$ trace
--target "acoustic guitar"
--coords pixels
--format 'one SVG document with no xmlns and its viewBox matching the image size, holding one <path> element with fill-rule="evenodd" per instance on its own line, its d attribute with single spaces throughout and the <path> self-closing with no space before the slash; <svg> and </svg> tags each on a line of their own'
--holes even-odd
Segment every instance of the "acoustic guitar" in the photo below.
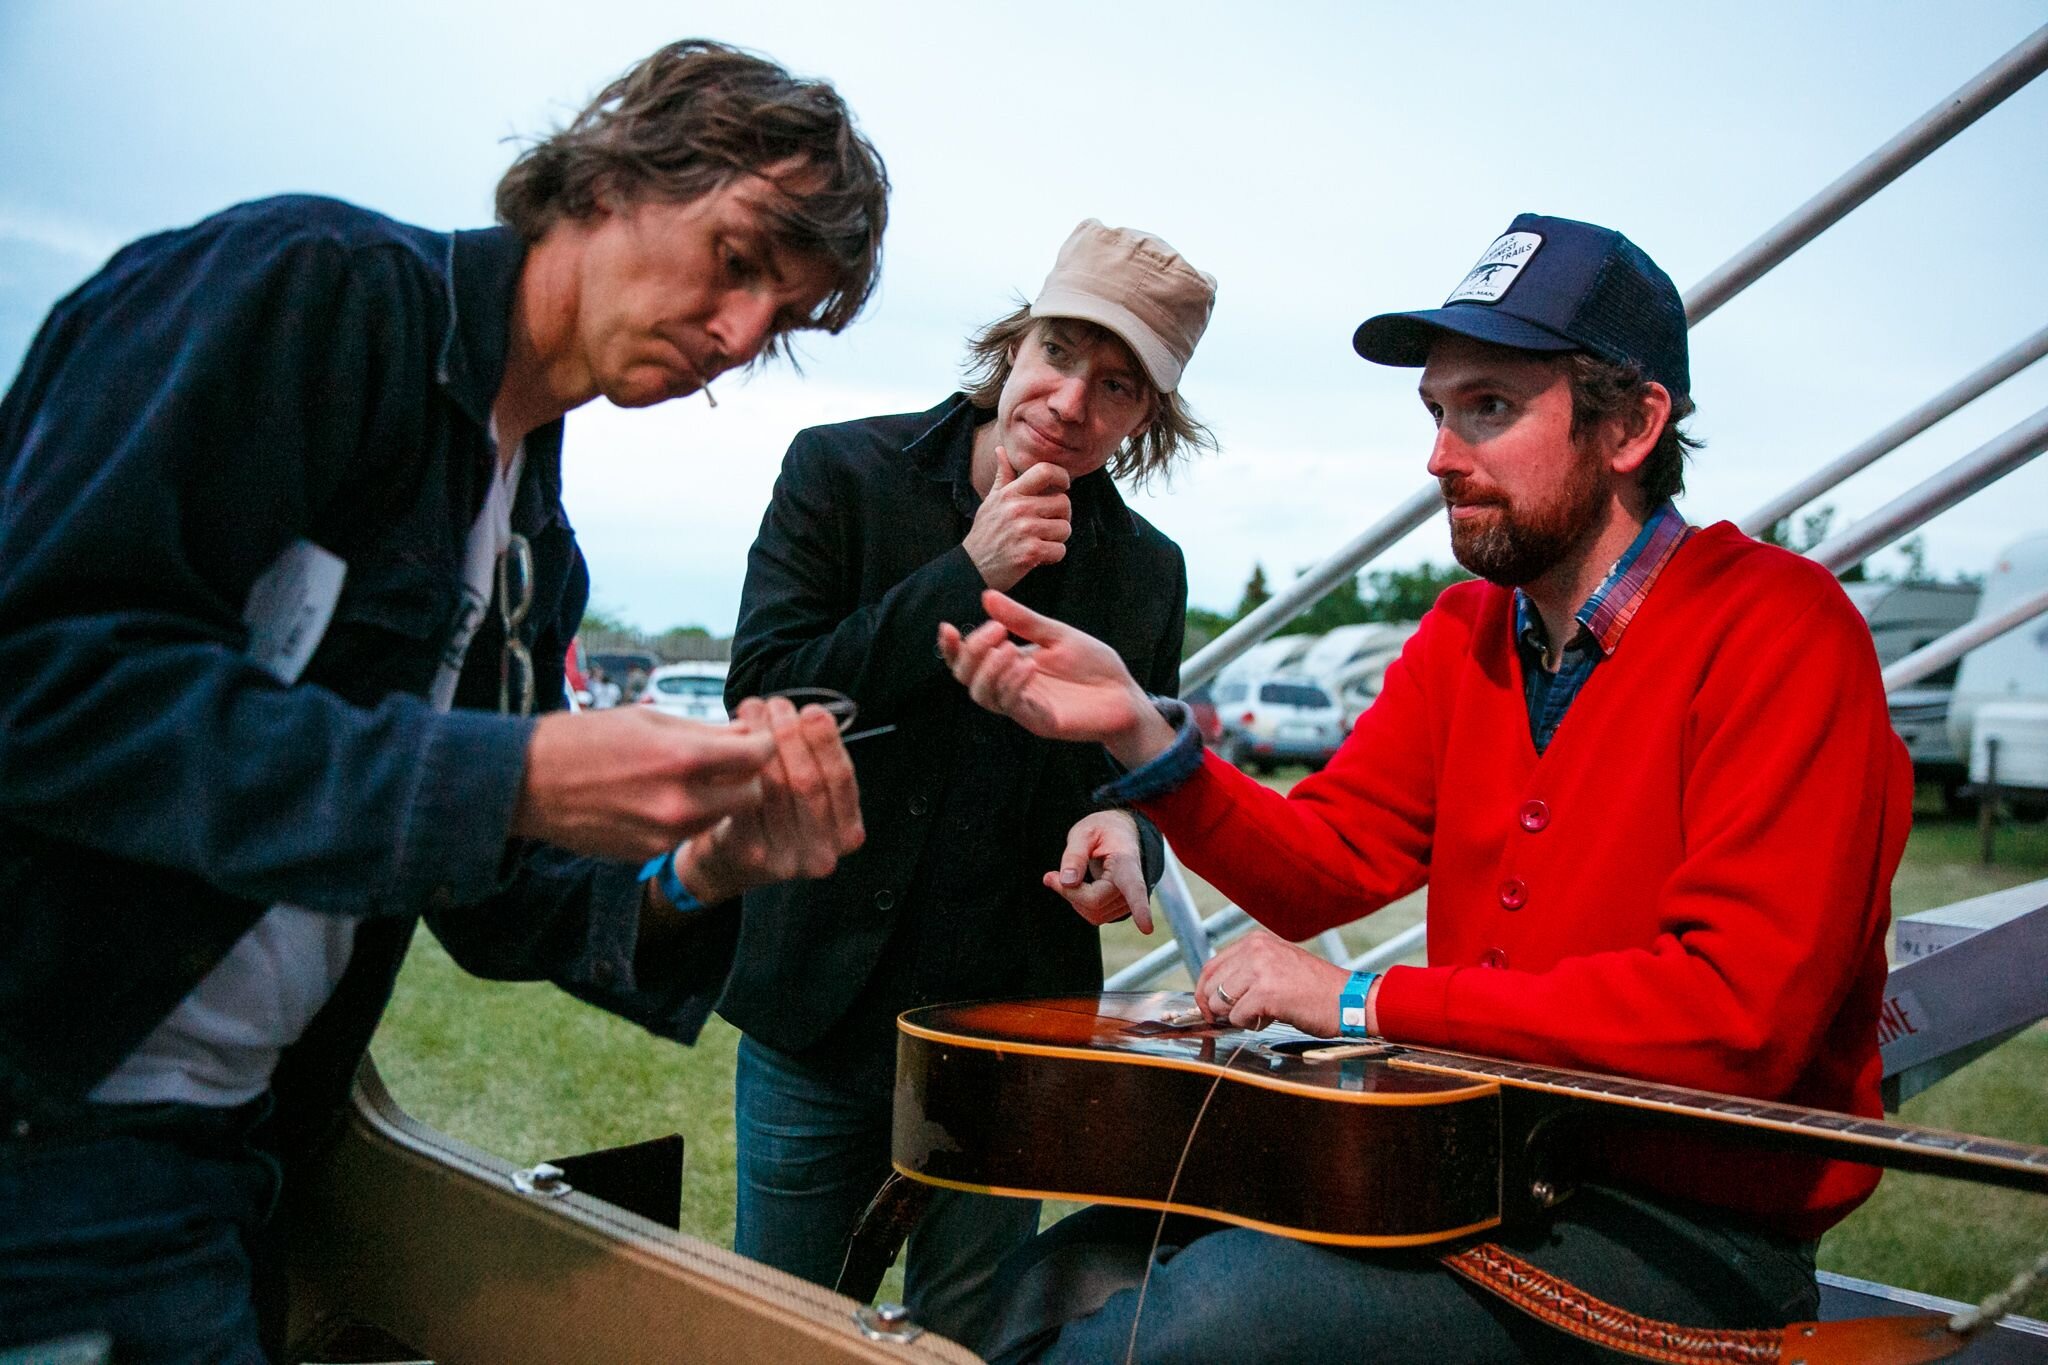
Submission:
<svg viewBox="0 0 2048 1365">
<path fill-rule="evenodd" d="M 893 1139 L 894 1167 L 915 1181 L 954 1189 L 1169 1209 L 1322 1243 L 1378 1247 L 1417 1246 L 1460 1239 L 1537 1212 L 1565 1193 L 1560 1165 L 1588 1130 L 1677 1126 L 1763 1146 L 2048 1193 L 2048 1148 L 1589 1073 L 1394 1044 L 1311 1039 L 1283 1026 L 1259 1031 L 1164 1022 L 1193 1008 L 1186 993 L 1115 993 L 927 1007 L 901 1016 Z"/>
</svg>

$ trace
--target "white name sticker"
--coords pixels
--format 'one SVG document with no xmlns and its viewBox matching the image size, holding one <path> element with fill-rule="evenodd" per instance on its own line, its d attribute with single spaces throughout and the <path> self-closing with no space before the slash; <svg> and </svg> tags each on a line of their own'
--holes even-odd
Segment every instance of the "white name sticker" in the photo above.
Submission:
<svg viewBox="0 0 2048 1365">
<path fill-rule="evenodd" d="M 1497 238 L 1445 301 L 1445 306 L 1462 301 L 1492 303 L 1504 296 L 1543 241 L 1542 235 L 1531 232 L 1512 232 Z"/>
<path fill-rule="evenodd" d="M 251 661 L 288 686 L 296 681 L 312 657 L 331 620 L 346 575 L 347 563 L 331 552 L 303 538 L 288 546 L 252 586 L 242 617 L 250 632 L 246 653 Z"/>
</svg>

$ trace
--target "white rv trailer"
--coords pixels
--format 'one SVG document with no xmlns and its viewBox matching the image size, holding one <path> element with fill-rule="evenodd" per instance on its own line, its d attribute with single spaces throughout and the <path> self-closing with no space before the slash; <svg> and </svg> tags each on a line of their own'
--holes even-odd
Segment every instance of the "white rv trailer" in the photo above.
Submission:
<svg viewBox="0 0 2048 1365">
<path fill-rule="evenodd" d="M 1949 709 L 1948 733 L 1955 752 L 1968 757 L 1970 781 L 1981 784 L 1989 779 L 1990 740 L 1999 739 L 1998 782 L 2001 788 L 2048 791 L 2048 618 L 2037 618 L 1975 649 L 1962 660 Z M 2048 532 L 2023 538 L 1997 555 L 1986 580 L 1979 614 L 1995 613 L 2048 587 Z"/>
</svg>

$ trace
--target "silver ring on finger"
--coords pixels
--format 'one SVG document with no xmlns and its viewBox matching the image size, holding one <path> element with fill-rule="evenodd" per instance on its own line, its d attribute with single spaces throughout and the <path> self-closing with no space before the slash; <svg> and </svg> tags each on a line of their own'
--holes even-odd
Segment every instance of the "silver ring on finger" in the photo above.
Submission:
<svg viewBox="0 0 2048 1365">
<path fill-rule="evenodd" d="M 1236 999 L 1226 989 L 1219 984 L 1216 988 L 1216 996 L 1226 1008 L 1232 1006 L 1236 1003 Z"/>
</svg>

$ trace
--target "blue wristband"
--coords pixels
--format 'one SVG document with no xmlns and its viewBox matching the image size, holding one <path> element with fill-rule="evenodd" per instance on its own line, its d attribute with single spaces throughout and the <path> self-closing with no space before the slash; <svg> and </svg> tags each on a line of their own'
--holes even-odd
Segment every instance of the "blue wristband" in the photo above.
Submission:
<svg viewBox="0 0 2048 1365">
<path fill-rule="evenodd" d="M 1373 983 L 1381 974 L 1369 971 L 1353 971 L 1341 990 L 1339 1004 L 1339 1031 L 1342 1037 L 1363 1038 L 1370 1036 L 1367 1025 L 1367 1000 Z"/>
<path fill-rule="evenodd" d="M 701 903 L 682 883 L 676 871 L 676 858 L 679 848 L 657 856 L 646 863 L 636 878 L 642 884 L 652 880 L 675 911 L 687 913 L 702 908 Z"/>
</svg>

